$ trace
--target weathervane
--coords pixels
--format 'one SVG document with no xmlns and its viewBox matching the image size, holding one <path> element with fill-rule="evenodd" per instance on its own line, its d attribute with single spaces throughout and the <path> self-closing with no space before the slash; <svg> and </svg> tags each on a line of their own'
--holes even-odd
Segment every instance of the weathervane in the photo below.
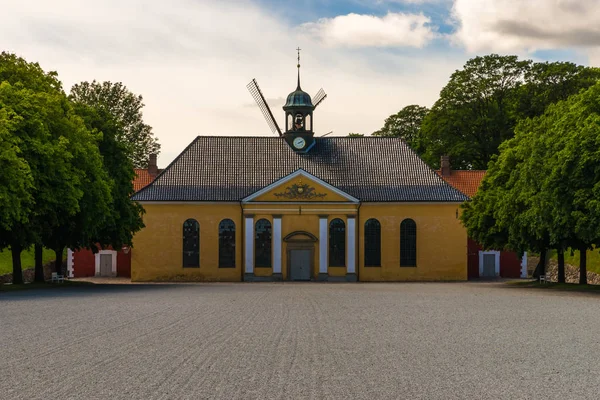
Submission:
<svg viewBox="0 0 600 400">
<path fill-rule="evenodd" d="M 296 49 L 298 54 L 297 58 L 298 62 L 297 64 L 298 72 L 298 77 L 297 90 L 300 90 L 300 53 L 301 49 L 299 47 Z"/>
</svg>

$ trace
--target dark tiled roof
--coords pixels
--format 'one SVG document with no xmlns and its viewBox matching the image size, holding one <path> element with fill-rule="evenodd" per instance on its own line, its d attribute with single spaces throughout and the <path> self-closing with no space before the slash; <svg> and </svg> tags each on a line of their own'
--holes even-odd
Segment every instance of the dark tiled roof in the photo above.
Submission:
<svg viewBox="0 0 600 400">
<path fill-rule="evenodd" d="M 249 137 L 199 136 L 150 184 L 134 195 L 132 200 L 143 201 L 238 201 L 301 168 L 343 191 L 365 202 L 461 202 L 469 199 L 443 180 L 418 157 L 401 139 L 373 137 L 343 137 L 317 138 L 314 147 L 306 154 L 300 154 L 293 151 L 281 137 Z"/>
</svg>

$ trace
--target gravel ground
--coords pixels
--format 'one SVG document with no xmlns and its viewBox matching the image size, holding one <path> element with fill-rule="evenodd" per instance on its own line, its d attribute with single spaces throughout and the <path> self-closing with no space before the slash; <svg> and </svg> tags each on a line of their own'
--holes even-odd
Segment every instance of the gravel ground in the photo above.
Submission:
<svg viewBox="0 0 600 400">
<path fill-rule="evenodd" d="M 600 395 L 600 297 L 509 288 L 496 283 L 400 284 L 263 284 L 98 285 L 0 294 L 0 399 L 292 399 L 308 398 L 365 399 L 598 399 Z"/>
</svg>

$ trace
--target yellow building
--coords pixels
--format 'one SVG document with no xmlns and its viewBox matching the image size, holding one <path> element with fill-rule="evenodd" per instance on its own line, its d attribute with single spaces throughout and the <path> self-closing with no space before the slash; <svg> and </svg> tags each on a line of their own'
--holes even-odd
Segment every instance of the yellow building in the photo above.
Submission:
<svg viewBox="0 0 600 400">
<path fill-rule="evenodd" d="M 399 281 L 467 280 L 467 235 L 458 218 L 458 207 L 467 197 L 449 185 L 424 163 L 401 139 L 373 137 L 313 137 L 313 106 L 310 96 L 301 90 L 299 78 L 297 89 L 289 95 L 285 106 L 286 120 L 285 132 L 278 137 L 198 137 L 150 184 L 135 194 L 133 198 L 145 207 L 144 223 L 146 227 L 135 236 L 133 244 L 131 276 L 133 281 L 249 281 L 290 280 Z"/>
</svg>

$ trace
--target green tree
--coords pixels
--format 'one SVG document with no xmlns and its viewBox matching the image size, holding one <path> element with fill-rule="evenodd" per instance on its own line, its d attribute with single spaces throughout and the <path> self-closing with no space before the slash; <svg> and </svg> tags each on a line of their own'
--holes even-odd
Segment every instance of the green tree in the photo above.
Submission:
<svg viewBox="0 0 600 400">
<path fill-rule="evenodd" d="M 423 121 L 429 110 L 425 107 L 417 105 L 409 105 L 400 110 L 399 112 L 390 116 L 386 119 L 382 128 L 372 134 L 373 136 L 392 137 L 398 137 L 404 139 L 409 146 L 418 153 L 421 154 L 425 152 L 426 144 L 421 134 L 421 126 Z"/>
<path fill-rule="evenodd" d="M 131 160 L 136 168 L 146 168 L 150 154 L 158 154 L 161 146 L 153 135 L 151 126 L 144 123 L 142 112 L 143 104 L 141 95 L 137 96 L 128 90 L 122 83 L 100 82 L 93 81 L 91 82 L 82 82 L 73 86 L 70 93 L 70 97 L 74 102 L 81 103 L 98 108 L 105 108 L 122 127 L 118 134 L 117 140 L 126 146 Z"/>
<path fill-rule="evenodd" d="M 454 72 L 449 82 L 442 90 L 439 98 L 423 121 L 421 136 L 426 146 L 417 152 L 433 167 L 439 167 L 440 155 L 451 155 L 453 162 L 453 166 L 458 169 L 487 169 L 488 163 L 497 152 L 500 144 L 513 137 L 516 125 L 521 120 L 542 115 L 549 105 L 567 98 L 592 85 L 600 79 L 600 70 L 564 62 L 546 63 L 534 63 L 529 60 L 520 60 L 515 56 L 501 56 L 493 54 L 474 58 L 466 63 L 463 69 Z"/>
<path fill-rule="evenodd" d="M 95 246 L 106 247 L 111 246 L 115 249 L 119 249 L 123 246 L 132 246 L 133 235 L 144 227 L 142 217 L 144 210 L 141 205 L 129 199 L 134 194 L 133 181 L 135 177 L 135 172 L 127 148 L 119 139 L 123 134 L 123 127 L 106 108 L 89 106 L 82 103 L 75 103 L 76 112 L 82 117 L 86 125 L 91 131 L 101 133 L 101 139 L 98 145 L 104 168 L 108 177 L 108 183 L 110 191 L 110 201 L 107 212 L 103 211 L 104 217 L 101 224 L 97 229 L 87 245 L 95 251 L 99 249 Z"/>
<path fill-rule="evenodd" d="M 27 221 L 27 217 L 33 205 L 33 198 L 31 192 L 33 188 L 33 180 L 28 163 L 21 156 L 21 151 L 19 147 L 19 138 L 12 134 L 20 118 L 11 111 L 5 108 L 0 108 L 0 171 L 3 171 L 0 175 L 0 230 L 10 231 L 15 223 L 23 223 Z"/>
<path fill-rule="evenodd" d="M 531 118 L 542 115 L 548 106 L 578 93 L 582 90 L 590 87 L 600 80 L 600 69 L 587 67 L 568 62 L 546 62 L 542 63 L 533 63 L 524 76 L 524 83 L 521 87 L 519 93 L 518 116 L 520 119 Z"/>
<path fill-rule="evenodd" d="M 348 134 L 348 137 L 364 137 L 364 134 L 351 132 L 351 133 Z"/>
<path fill-rule="evenodd" d="M 521 84 L 523 75 L 530 68 L 531 62 L 518 60 L 517 56 L 501 56 L 493 54 L 471 59 L 465 64 L 464 68 L 453 73 L 448 84 L 442 89 L 439 99 L 425 118 L 422 126 L 423 136 L 427 138 L 428 147 L 426 152 L 422 155 L 429 164 L 435 167 L 439 166 L 440 155 L 447 154 L 451 156 L 456 169 L 486 169 L 488 163 L 497 152 L 499 144 L 513 136 L 513 130 L 516 123 L 516 108 L 517 90 Z"/>
<path fill-rule="evenodd" d="M 10 246 L 13 258 L 13 283 L 22 283 L 22 272 L 20 262 L 21 251 L 33 244 L 41 244 L 43 232 L 42 226 L 49 226 L 59 219 L 76 212 L 81 191 L 77 189 L 77 178 L 73 173 L 69 143 L 59 132 L 64 129 L 68 129 L 69 118 L 65 113 L 63 107 L 68 104 L 66 97 L 57 92 L 35 92 L 18 84 L 14 86 L 5 81 L 0 84 L 0 109 L 13 115 L 10 134 L 19 141 L 19 155 L 27 164 L 31 173 L 32 183 L 31 197 L 35 206 L 23 210 L 23 219 L 0 231 L 0 247 Z"/>
<path fill-rule="evenodd" d="M 569 246 L 580 251 L 580 283 L 586 283 L 586 251 L 600 243 L 600 113 L 600 82 L 586 91 L 550 106 L 543 116 L 522 121 L 517 127 L 515 137 L 500 145 L 500 154 L 492 159 L 489 169 L 480 189 L 471 202 L 464 205 L 463 222 L 470 236 L 489 248 L 508 248 L 519 251 L 527 249 L 541 252 L 542 259 L 535 274 L 543 274 L 544 258 L 548 247 L 556 248 L 561 255 Z M 564 281 L 564 270 L 559 279 Z"/>
</svg>

